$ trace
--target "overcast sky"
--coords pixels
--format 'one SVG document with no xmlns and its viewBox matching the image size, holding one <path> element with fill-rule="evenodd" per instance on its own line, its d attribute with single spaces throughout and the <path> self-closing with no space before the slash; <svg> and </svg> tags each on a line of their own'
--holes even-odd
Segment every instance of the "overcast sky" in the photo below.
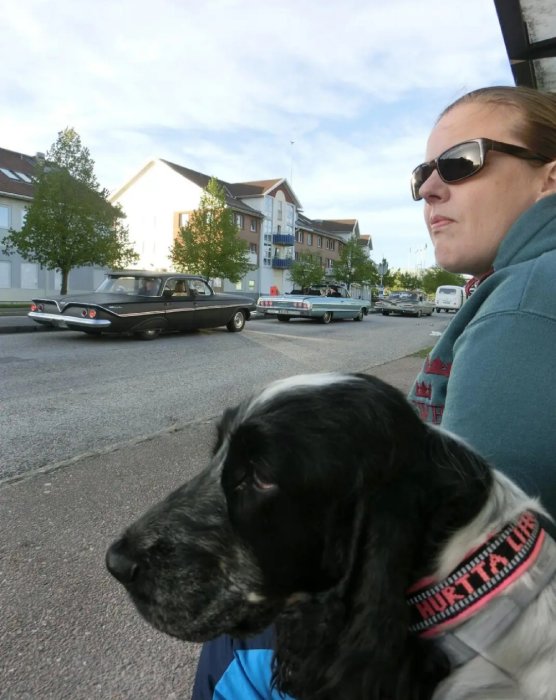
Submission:
<svg viewBox="0 0 556 700">
<path fill-rule="evenodd" d="M 31 154 L 48 150 L 63 127 L 74 127 L 94 158 L 99 184 L 114 191 L 151 159 L 160 157 L 230 182 L 287 177 L 309 218 L 358 218 L 362 234 L 372 235 L 375 261 L 385 256 L 392 267 L 413 268 L 434 263 L 434 258 L 422 218 L 422 205 L 411 201 L 408 182 L 411 170 L 422 160 L 429 130 L 441 109 L 466 91 L 486 85 L 513 83 L 493 0 L 203 0 L 17 0 L 5 3 L 2 9 L 0 147 Z"/>
</svg>

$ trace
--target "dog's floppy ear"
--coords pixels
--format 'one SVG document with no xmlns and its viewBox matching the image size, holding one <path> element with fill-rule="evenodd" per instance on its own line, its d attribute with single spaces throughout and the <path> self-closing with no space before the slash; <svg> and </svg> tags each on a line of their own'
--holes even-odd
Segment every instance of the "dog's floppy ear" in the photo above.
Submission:
<svg viewBox="0 0 556 700">
<path fill-rule="evenodd" d="M 216 453 L 222 444 L 226 435 L 230 432 L 232 426 L 239 411 L 239 406 L 225 409 L 223 414 L 217 425 L 217 437 L 213 449 L 213 454 L 217 454 Z"/>
<path fill-rule="evenodd" d="M 423 537 L 424 524 L 419 503 L 420 496 L 402 479 L 395 479 L 385 484 L 370 497 L 367 504 L 361 504 L 360 529 L 357 546 L 344 600 L 350 600 L 350 609 L 346 612 L 350 619 L 339 641 L 340 656 L 328 673 L 332 676 L 337 673 L 343 676 L 342 685 L 352 676 L 357 677 L 365 684 L 361 697 L 375 697 L 410 698 L 413 680 L 411 649 L 413 643 L 409 636 L 409 613 L 406 601 L 406 591 L 413 582 L 412 578 Z"/>
</svg>

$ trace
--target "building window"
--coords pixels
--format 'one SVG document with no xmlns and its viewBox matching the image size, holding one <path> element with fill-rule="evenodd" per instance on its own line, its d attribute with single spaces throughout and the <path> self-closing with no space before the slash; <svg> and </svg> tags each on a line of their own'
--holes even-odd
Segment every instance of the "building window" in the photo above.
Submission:
<svg viewBox="0 0 556 700">
<path fill-rule="evenodd" d="M 19 180 L 19 177 L 12 171 L 8 169 L 4 168 L 0 168 L 0 171 L 9 178 L 13 180 Z"/>
<path fill-rule="evenodd" d="M 10 229 L 10 209 L 8 206 L 0 205 L 0 228 Z"/>
<path fill-rule="evenodd" d="M 6 289 L 11 287 L 11 262 L 5 261 L 0 261 L 0 288 Z"/>
<path fill-rule="evenodd" d="M 21 263 L 21 289 L 38 289 L 38 265 L 34 263 Z"/>
<path fill-rule="evenodd" d="M 322 238 L 321 236 L 317 236 L 317 246 L 318 248 L 322 248 Z"/>
<path fill-rule="evenodd" d="M 296 234 L 296 241 L 299 243 L 303 244 L 304 240 L 304 235 L 303 231 L 297 231 Z"/>
<path fill-rule="evenodd" d="M 311 233 L 308 233 L 307 236 L 307 244 L 308 246 L 312 246 L 312 239 L 313 237 Z"/>
<path fill-rule="evenodd" d="M 188 225 L 189 221 L 189 212 L 181 212 L 179 215 L 179 225 L 181 229 L 181 227 L 185 227 Z"/>
<path fill-rule="evenodd" d="M 241 280 L 237 282 L 235 286 L 236 291 L 242 291 L 242 282 Z"/>
<path fill-rule="evenodd" d="M 272 241 L 272 234 L 264 234 L 264 242 L 267 243 L 271 243 Z"/>
<path fill-rule="evenodd" d="M 241 229 L 243 229 L 244 223 L 244 218 L 242 214 L 235 213 L 234 216 L 234 222 L 237 227 Z"/>
<path fill-rule="evenodd" d="M 283 202 L 280 200 L 278 200 L 278 206 L 277 219 L 281 221 L 283 217 Z"/>
<path fill-rule="evenodd" d="M 254 280 L 250 280 L 249 279 L 248 284 L 249 289 L 254 289 L 255 285 L 255 281 Z"/>
<path fill-rule="evenodd" d="M 257 254 L 257 244 L 255 243 L 250 243 L 250 248 L 249 252 L 255 254 Z"/>
<path fill-rule="evenodd" d="M 257 232 L 257 220 L 255 219 L 251 219 L 250 226 L 250 231 L 255 232 Z"/>
</svg>

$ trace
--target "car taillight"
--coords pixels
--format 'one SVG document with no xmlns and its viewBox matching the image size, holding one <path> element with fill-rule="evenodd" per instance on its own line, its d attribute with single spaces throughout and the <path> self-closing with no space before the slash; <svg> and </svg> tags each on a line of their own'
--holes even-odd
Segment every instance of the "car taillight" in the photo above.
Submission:
<svg viewBox="0 0 556 700">
<path fill-rule="evenodd" d="M 89 318 L 93 319 L 96 317 L 97 313 L 95 309 L 89 309 L 89 310 L 88 314 Z"/>
<path fill-rule="evenodd" d="M 272 300 L 261 300 L 259 304 L 261 306 L 268 307 L 272 306 L 273 303 Z"/>
<path fill-rule="evenodd" d="M 37 305 L 31 302 L 30 309 L 32 312 L 36 312 L 38 309 Z"/>
</svg>

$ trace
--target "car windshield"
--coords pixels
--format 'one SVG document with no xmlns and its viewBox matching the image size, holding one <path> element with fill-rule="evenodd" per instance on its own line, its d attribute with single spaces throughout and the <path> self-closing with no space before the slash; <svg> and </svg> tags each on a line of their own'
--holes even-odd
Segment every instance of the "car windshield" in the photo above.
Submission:
<svg viewBox="0 0 556 700">
<path fill-rule="evenodd" d="M 456 294 L 456 290 L 455 289 L 441 288 L 438 290 L 438 294 L 439 293 L 447 295 L 454 295 Z"/>
<path fill-rule="evenodd" d="M 114 276 L 110 275 L 104 280 L 95 291 L 95 293 L 112 293 L 133 295 L 158 296 L 161 284 L 161 278 L 157 277 L 149 277 L 128 275 Z"/>
</svg>

